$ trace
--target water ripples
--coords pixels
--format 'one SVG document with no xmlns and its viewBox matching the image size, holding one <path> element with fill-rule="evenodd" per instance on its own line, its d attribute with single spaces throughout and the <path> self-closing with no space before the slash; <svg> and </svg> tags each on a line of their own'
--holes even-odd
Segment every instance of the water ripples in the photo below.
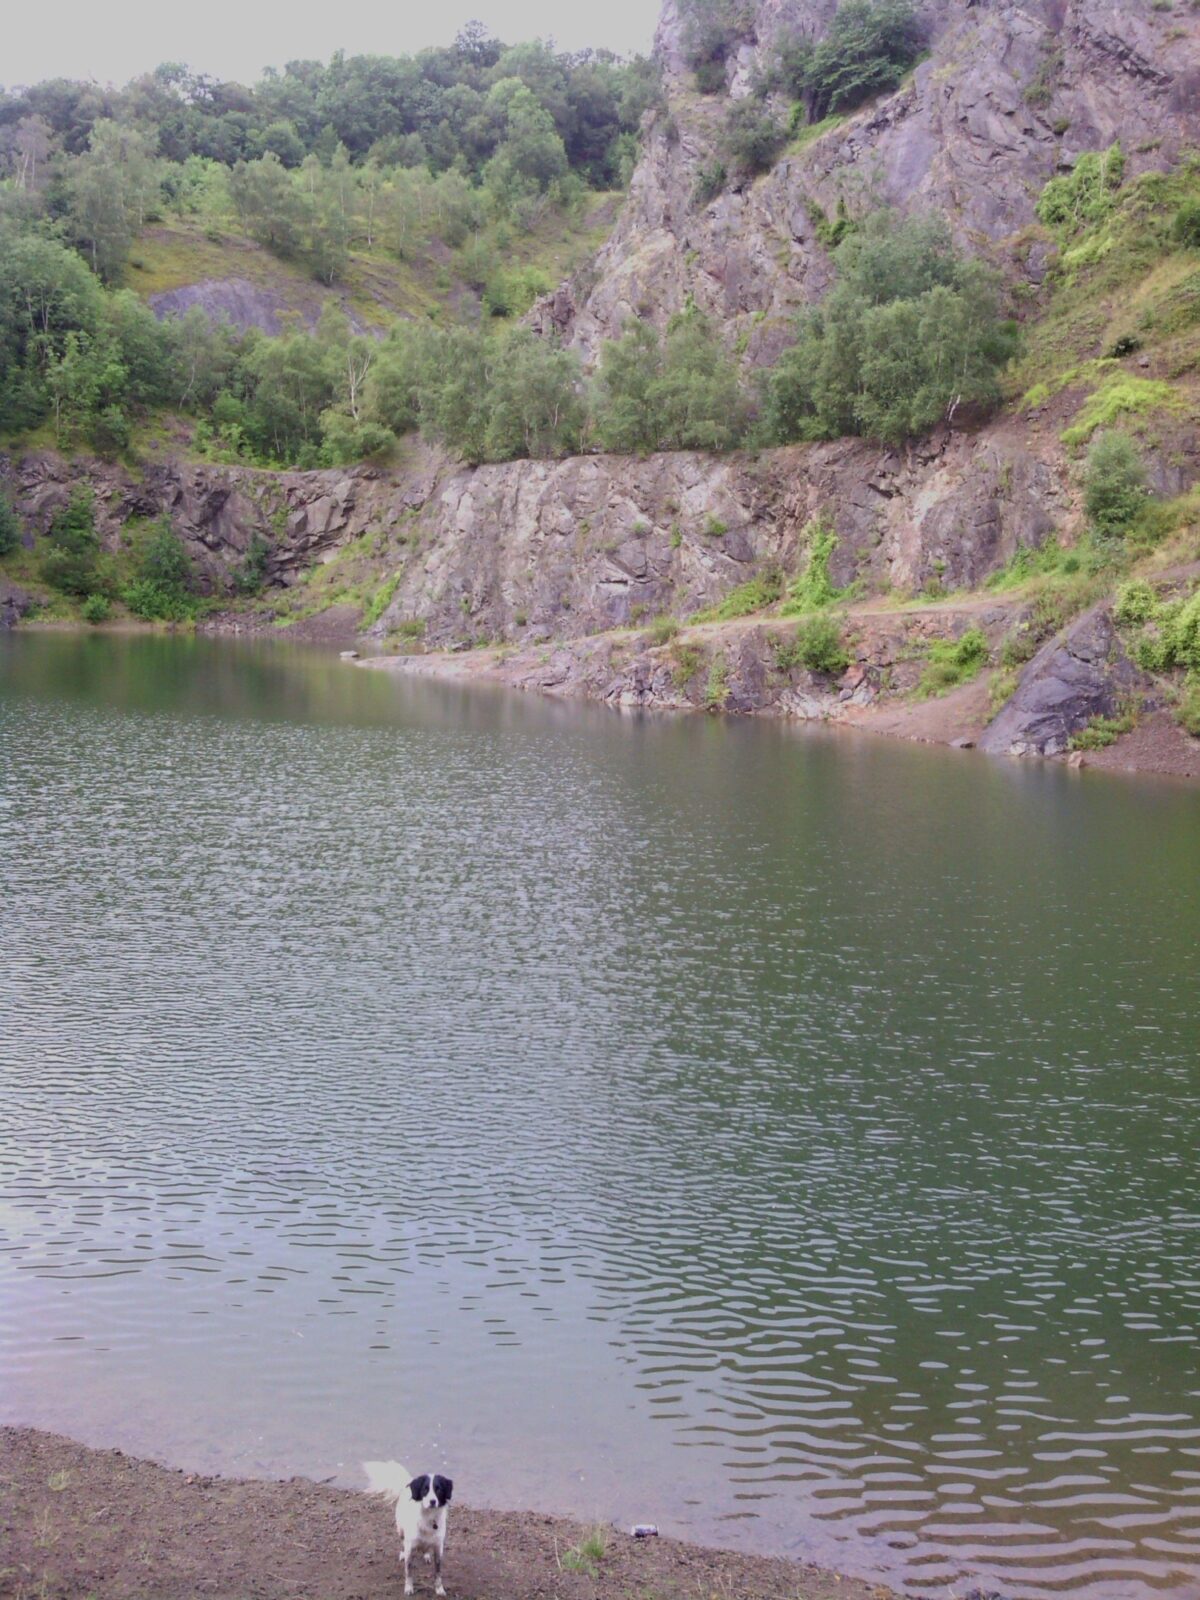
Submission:
<svg viewBox="0 0 1200 1600">
<path fill-rule="evenodd" d="M 0 664 L 0 874 L 5 984 L 0 1000 L 0 1335 L 8 1415 L 205 1467 L 323 1474 L 383 1452 L 450 1462 L 470 1498 L 656 1521 L 694 1536 L 786 1551 L 892 1581 L 916 1596 L 983 1581 L 1018 1596 L 1200 1593 L 1200 1215 L 1192 1180 L 1200 1101 L 1193 967 L 1200 916 L 1195 795 L 712 723 L 644 722 L 376 678 L 311 658 L 170 640 L 89 642 L 11 641 Z"/>
</svg>

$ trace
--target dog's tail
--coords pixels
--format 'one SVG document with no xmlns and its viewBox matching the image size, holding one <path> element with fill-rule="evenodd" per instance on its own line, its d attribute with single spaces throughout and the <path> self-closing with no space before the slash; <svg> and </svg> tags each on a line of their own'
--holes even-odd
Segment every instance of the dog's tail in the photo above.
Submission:
<svg viewBox="0 0 1200 1600">
<path fill-rule="evenodd" d="M 395 1461 L 369 1461 L 362 1464 L 368 1480 L 367 1493 L 384 1496 L 389 1502 L 397 1502 L 406 1491 L 412 1476 L 404 1465 Z"/>
</svg>

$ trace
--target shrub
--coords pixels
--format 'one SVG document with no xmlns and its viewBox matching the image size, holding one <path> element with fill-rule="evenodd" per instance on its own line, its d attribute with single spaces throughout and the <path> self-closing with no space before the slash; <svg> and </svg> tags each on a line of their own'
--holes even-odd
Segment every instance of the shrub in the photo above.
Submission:
<svg viewBox="0 0 1200 1600">
<path fill-rule="evenodd" d="M 927 663 L 916 691 L 917 698 L 926 698 L 944 693 L 974 678 L 988 662 L 989 652 L 986 636 L 978 627 L 969 628 L 957 641 L 943 640 L 935 641 L 930 645 Z"/>
<path fill-rule="evenodd" d="M 90 624 L 98 624 L 108 620 L 111 610 L 110 602 L 106 596 L 99 594 L 89 594 L 81 606 L 81 616 L 84 621 Z"/>
<path fill-rule="evenodd" d="M 245 555 L 232 574 L 232 581 L 235 592 L 242 595 L 258 594 L 265 584 L 267 563 L 270 551 L 270 543 L 256 530 L 252 535 Z"/>
<path fill-rule="evenodd" d="M 1124 585 L 1118 593 L 1113 612 L 1115 619 L 1122 624 L 1144 623 L 1154 615 L 1157 608 L 1157 599 L 1151 586 L 1145 580 L 1136 580 Z"/>
<path fill-rule="evenodd" d="M 836 531 L 821 515 L 805 528 L 804 536 L 808 546 L 808 560 L 805 570 L 790 586 L 786 603 L 782 609 L 784 615 L 803 614 L 821 609 L 841 598 L 842 592 L 835 587 L 829 574 L 829 564 L 838 541 Z"/>
<path fill-rule="evenodd" d="M 837 10 L 824 38 L 815 47 L 795 38 L 787 42 L 780 56 L 780 68 L 794 94 L 805 101 L 809 122 L 818 122 L 832 113 L 849 110 L 876 94 L 894 89 L 919 56 L 923 45 L 921 29 L 909 0 L 844 0 Z"/>
<path fill-rule="evenodd" d="M 1069 747 L 1073 750 L 1092 750 L 1103 749 L 1114 743 L 1120 735 L 1129 731 L 1136 725 L 1136 714 L 1132 711 L 1127 711 L 1116 717 L 1094 716 L 1085 727 L 1070 736 Z"/>
<path fill-rule="evenodd" d="M 16 512 L 7 496 L 0 494 L 0 557 L 10 554 L 15 550 L 20 542 L 21 528 Z"/>
<path fill-rule="evenodd" d="M 733 620 L 761 610 L 778 600 L 782 592 L 782 576 L 777 569 L 769 569 L 733 590 L 721 603 L 698 614 L 696 621 L 720 621 Z"/>
<path fill-rule="evenodd" d="M 1171 234 L 1175 243 L 1187 249 L 1200 249 L 1200 200 L 1188 200 L 1180 207 L 1173 220 Z"/>
<path fill-rule="evenodd" d="M 678 691 L 684 689 L 696 675 L 700 665 L 700 652 L 696 647 L 676 644 L 674 649 L 671 675 L 673 684 Z"/>
<path fill-rule="evenodd" d="M 122 592 L 122 599 L 135 616 L 147 621 L 186 621 L 195 615 L 196 605 L 193 598 L 183 593 L 172 590 L 152 580 L 140 579 L 129 583 Z"/>
<path fill-rule="evenodd" d="M 769 170 L 787 138 L 787 130 L 754 97 L 747 97 L 735 103 L 728 113 L 722 135 L 722 145 L 726 166 L 738 176 L 751 176 Z"/>
<path fill-rule="evenodd" d="M 1071 231 L 1099 221 L 1112 210 L 1114 192 L 1120 187 L 1124 173 L 1124 155 L 1118 141 L 1103 152 L 1088 152 L 1080 156 L 1070 174 L 1053 178 L 1045 185 L 1036 205 L 1036 215 L 1046 225 Z"/>
<path fill-rule="evenodd" d="M 915 217 L 902 221 L 882 211 L 866 219 L 845 236 L 834 252 L 837 282 L 820 306 L 801 313 L 796 324 L 796 339 L 764 381 L 763 432 L 773 442 L 859 434 L 893 443 L 921 434 L 943 419 L 952 421 L 961 405 L 992 405 L 999 397 L 997 372 L 1017 347 L 1015 326 L 1000 316 L 1000 282 L 989 267 L 960 258 L 941 217 Z"/>
<path fill-rule="evenodd" d="M 1178 720 L 1188 734 L 1195 738 L 1200 738 L 1200 683 L 1192 682 L 1186 685 L 1177 706 L 1176 715 Z"/>
<path fill-rule="evenodd" d="M 372 596 L 363 613 L 361 624 L 362 628 L 368 628 L 378 621 L 390 603 L 399 584 L 401 575 L 397 573 L 381 583 Z"/>
<path fill-rule="evenodd" d="M 191 561 L 182 543 L 165 517 L 147 527 L 135 546 L 133 579 L 123 591 L 122 598 L 133 613 L 146 620 L 181 621 L 193 617 L 196 611 L 195 580 Z"/>
<path fill-rule="evenodd" d="M 800 664 L 813 672 L 829 675 L 841 674 L 850 665 L 850 658 L 845 646 L 841 629 L 832 616 L 818 614 L 803 621 L 797 626 L 796 641 L 796 657 Z"/>
<path fill-rule="evenodd" d="M 51 521 L 40 566 L 42 576 L 47 583 L 67 595 L 82 598 L 92 592 L 95 584 L 99 541 L 94 518 L 94 500 L 91 490 L 80 485 L 71 494 L 67 504 L 54 515 Z"/>
<path fill-rule="evenodd" d="M 724 706 L 729 696 L 728 665 L 724 654 L 718 654 L 712 660 L 707 678 L 704 694 L 704 706 L 711 711 L 719 710 Z"/>
<path fill-rule="evenodd" d="M 656 647 L 660 647 L 667 644 L 678 634 L 680 625 L 675 618 L 664 614 L 654 619 L 648 630 L 652 645 Z"/>
<path fill-rule="evenodd" d="M 1092 529 L 1100 535 L 1110 537 L 1124 534 L 1146 504 L 1147 491 L 1145 467 L 1131 438 L 1123 432 L 1112 430 L 1099 434 L 1089 449 L 1085 471 L 1084 490 L 1085 511 Z"/>
</svg>

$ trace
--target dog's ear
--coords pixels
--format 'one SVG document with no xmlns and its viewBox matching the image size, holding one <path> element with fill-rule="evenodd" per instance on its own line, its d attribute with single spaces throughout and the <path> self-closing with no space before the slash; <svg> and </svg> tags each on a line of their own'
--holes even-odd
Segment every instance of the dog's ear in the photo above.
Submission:
<svg viewBox="0 0 1200 1600">
<path fill-rule="evenodd" d="M 441 1506 L 445 1506 L 451 1502 L 454 1481 L 442 1475 L 435 1475 L 433 1481 L 434 1492 Z"/>
<path fill-rule="evenodd" d="M 428 1474 L 422 1474 L 411 1480 L 409 1484 L 409 1489 L 412 1499 L 418 1502 L 422 1500 L 429 1491 L 430 1480 Z"/>
</svg>

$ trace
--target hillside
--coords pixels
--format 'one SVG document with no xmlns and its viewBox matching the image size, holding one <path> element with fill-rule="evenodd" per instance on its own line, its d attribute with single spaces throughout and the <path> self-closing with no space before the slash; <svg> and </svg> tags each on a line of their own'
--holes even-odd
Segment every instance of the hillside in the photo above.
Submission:
<svg viewBox="0 0 1200 1600">
<path fill-rule="evenodd" d="M 858 721 L 907 736 L 977 742 L 998 751 L 1110 758 L 1124 746 L 1155 745 L 1142 764 L 1198 773 L 1200 638 L 1192 627 L 1200 546 L 1200 221 L 1200 44 L 1195 12 L 1157 0 L 1124 8 L 936 5 L 919 11 L 913 64 L 892 63 L 894 84 L 832 114 L 795 83 L 837 28 L 833 7 L 666 0 L 656 46 L 665 98 L 644 113 L 640 155 L 620 214 L 607 193 L 549 212 L 513 246 L 505 266 L 568 273 L 528 314 L 542 348 L 593 409 L 544 447 L 479 422 L 470 447 L 431 426 L 432 402 L 369 459 L 312 471 L 279 470 L 211 444 L 187 415 L 171 418 L 125 463 L 60 456 L 16 439 L 7 470 L 25 541 L 0 567 L 25 597 L 39 595 L 39 547 L 74 483 L 90 482 L 117 594 L 143 527 L 165 515 L 227 625 L 350 638 L 356 629 L 421 670 L 478 670 L 520 685 L 638 705 L 688 706 Z M 796 443 L 773 444 L 755 421 L 729 447 L 599 451 L 606 423 L 604 378 L 631 327 L 664 329 L 690 328 L 716 416 L 732 372 L 750 414 L 787 362 L 797 311 L 826 299 L 886 207 L 895 215 L 945 217 L 959 258 L 992 267 L 1020 326 L 987 402 L 954 403 L 916 437 L 822 437 L 820 416 L 802 416 Z M 254 326 L 318 321 L 322 298 L 335 296 L 354 328 L 370 334 L 387 318 L 477 321 L 488 300 L 432 249 L 403 262 L 355 245 L 333 287 L 253 242 L 174 222 L 143 231 L 126 278 L 162 312 L 193 304 L 216 316 L 241 303 Z M 479 370 L 498 393 L 526 334 L 518 326 Z M 753 172 L 735 166 L 731 140 L 766 125 Z M 75 615 L 71 600 L 51 599 L 51 614 Z"/>
</svg>

